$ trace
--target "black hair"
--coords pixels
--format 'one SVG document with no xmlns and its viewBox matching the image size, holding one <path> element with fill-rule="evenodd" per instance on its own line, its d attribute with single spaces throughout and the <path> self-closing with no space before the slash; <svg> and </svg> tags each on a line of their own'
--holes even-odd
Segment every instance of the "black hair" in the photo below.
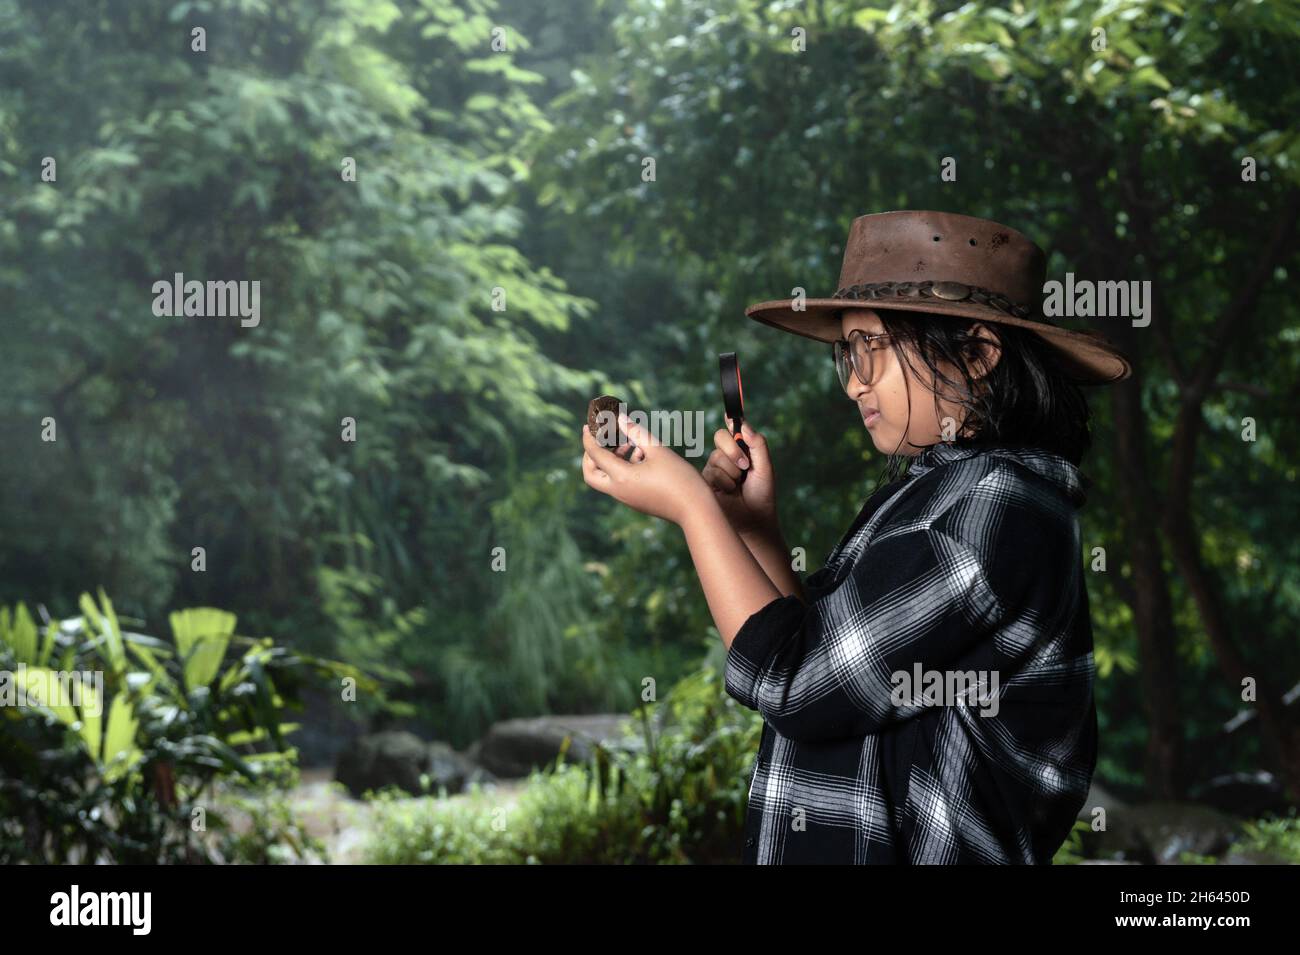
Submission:
<svg viewBox="0 0 1300 955">
<path fill-rule="evenodd" d="M 877 314 L 890 337 L 889 344 L 902 365 L 921 381 L 931 380 L 919 372 L 912 358 L 918 358 L 934 377 L 936 411 L 940 396 L 966 410 L 960 433 L 950 442 L 957 447 L 1009 446 L 1039 448 L 1062 456 L 1078 467 L 1091 444 L 1089 406 L 1079 386 L 1068 378 L 1049 344 L 1031 329 L 999 322 L 931 314 L 927 312 L 880 309 Z M 978 324 L 992 332 L 1000 347 L 1000 356 L 988 374 L 976 378 L 982 340 L 972 329 Z M 893 481 L 911 457 L 896 450 L 889 454 L 885 480 Z M 960 380 L 952 379 L 937 366 L 940 361 L 957 369 Z"/>
</svg>

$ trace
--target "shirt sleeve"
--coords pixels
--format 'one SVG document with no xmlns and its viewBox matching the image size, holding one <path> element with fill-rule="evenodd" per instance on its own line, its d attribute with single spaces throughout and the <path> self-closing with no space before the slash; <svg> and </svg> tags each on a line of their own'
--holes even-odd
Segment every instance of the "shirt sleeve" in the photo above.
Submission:
<svg viewBox="0 0 1300 955">
<path fill-rule="evenodd" d="M 819 595 L 821 591 L 833 582 L 834 573 L 830 567 L 824 566 L 803 580 L 802 585 L 805 596 L 815 598 Z"/>
<path fill-rule="evenodd" d="M 1045 616 L 1071 574 L 1066 559 L 1077 556 L 1035 509 L 1014 507 L 995 513 L 983 530 L 960 540 L 943 520 L 890 533 L 869 544 L 840 584 L 806 605 L 792 595 L 775 599 L 745 620 L 728 650 L 724 676 L 726 692 L 742 704 L 761 713 L 779 734 L 794 741 L 819 741 L 866 735 L 915 716 L 929 709 L 918 671 L 948 672 L 998 669 L 1003 683 L 1044 634 Z"/>
</svg>

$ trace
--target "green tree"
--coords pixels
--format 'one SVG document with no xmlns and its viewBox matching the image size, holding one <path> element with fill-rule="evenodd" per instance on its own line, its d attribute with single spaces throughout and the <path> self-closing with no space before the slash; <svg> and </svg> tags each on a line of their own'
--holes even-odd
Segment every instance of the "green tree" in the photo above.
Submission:
<svg viewBox="0 0 1300 955">
<path fill-rule="evenodd" d="M 539 670 L 534 655 L 509 656 L 522 640 L 486 634 L 480 609 L 511 585 L 489 571 L 491 545 L 511 546 L 514 527 L 492 526 L 489 504 L 543 478 L 535 453 L 576 439 L 570 397 L 593 388 L 594 376 L 566 364 L 544 341 L 591 311 L 553 272 L 532 266 L 513 244 L 522 223 L 507 194 L 524 169 L 513 143 L 545 123 L 528 94 L 538 77 L 513 65 L 513 49 L 494 51 L 489 3 L 229 0 L 65 3 L 2 1 L 0 5 L 0 290 L 6 346 L 0 360 L 7 489 L 0 511 L 0 585 L 7 596 L 55 602 L 102 583 L 130 613 L 153 613 L 173 599 L 230 606 L 255 625 L 323 650 L 331 645 L 320 633 L 348 634 L 347 655 L 437 677 L 449 660 L 495 660 L 494 674 L 577 690 L 571 656 L 591 648 L 553 629 L 532 635 L 553 650 Z M 189 279 L 259 281 L 262 317 L 254 328 L 232 319 L 154 316 L 152 285 L 177 273 Z M 424 622 L 392 646 L 381 638 L 422 609 Z M 435 682 L 420 692 L 456 708 L 459 688 Z M 206 548 L 206 572 L 190 571 L 194 547 Z M 54 418 L 58 440 L 42 441 L 41 421 Z M 55 181 L 41 180 L 44 156 L 58 163 Z M 356 441 L 344 440 L 344 418 L 355 421 Z M 197 27 L 207 30 L 205 50 L 193 48 Z"/>
</svg>

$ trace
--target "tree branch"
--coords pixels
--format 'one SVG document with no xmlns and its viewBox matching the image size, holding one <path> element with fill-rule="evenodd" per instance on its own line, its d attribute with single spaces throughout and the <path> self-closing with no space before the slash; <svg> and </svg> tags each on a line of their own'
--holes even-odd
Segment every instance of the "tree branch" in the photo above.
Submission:
<svg viewBox="0 0 1300 955">
<path fill-rule="evenodd" d="M 1272 391 L 1265 386 L 1220 379 L 1215 382 L 1213 389 L 1219 390 L 1239 391 L 1257 397 L 1271 399 L 1273 395 Z"/>
<path fill-rule="evenodd" d="M 1293 240 L 1298 216 L 1300 212 L 1300 190 L 1292 189 L 1286 195 L 1263 250 L 1252 259 L 1254 263 L 1231 306 L 1221 313 L 1208 337 L 1207 347 L 1190 380 L 1188 391 L 1183 397 L 1186 402 L 1199 405 L 1213 384 L 1234 334 L 1238 334 L 1253 312 L 1263 287 L 1280 261 L 1282 261 Z"/>
</svg>

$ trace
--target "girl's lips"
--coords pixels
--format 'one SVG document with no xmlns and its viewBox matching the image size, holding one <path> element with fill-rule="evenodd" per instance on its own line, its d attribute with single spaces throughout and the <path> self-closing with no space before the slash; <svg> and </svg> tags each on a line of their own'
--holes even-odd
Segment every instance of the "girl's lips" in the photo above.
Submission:
<svg viewBox="0 0 1300 955">
<path fill-rule="evenodd" d="M 868 428 L 880 418 L 880 411 L 870 411 L 863 416 L 864 423 Z"/>
</svg>

